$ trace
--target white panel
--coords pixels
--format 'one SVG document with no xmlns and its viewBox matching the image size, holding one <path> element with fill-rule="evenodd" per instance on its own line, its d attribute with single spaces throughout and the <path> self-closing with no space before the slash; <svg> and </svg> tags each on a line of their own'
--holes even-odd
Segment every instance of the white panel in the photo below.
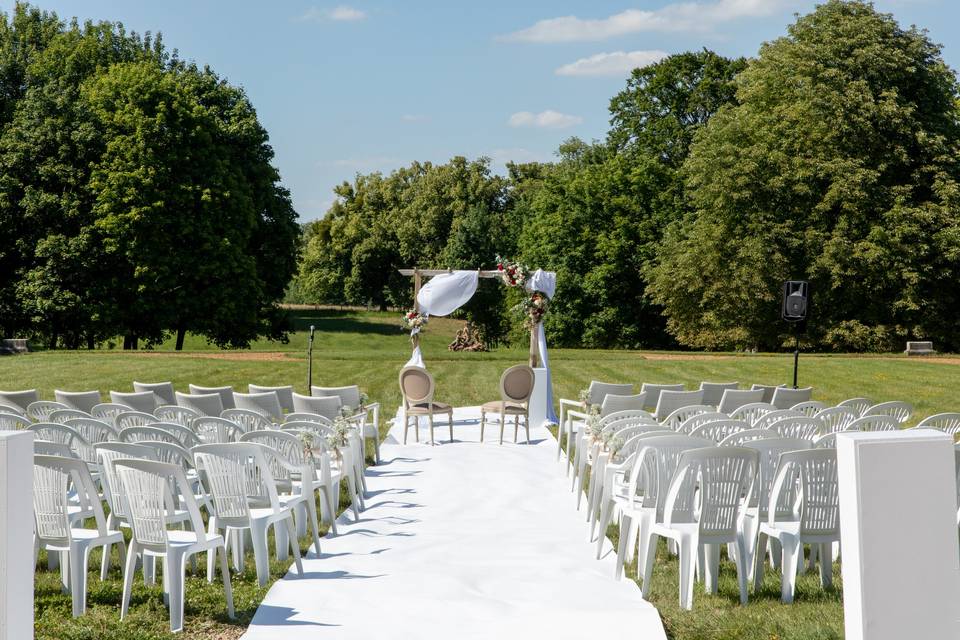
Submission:
<svg viewBox="0 0 960 640">
<path fill-rule="evenodd" d="M 28 431 L 0 432 L 0 640 L 31 640 L 33 636 L 33 611 L 34 575 L 32 485 L 33 433 Z"/>
</svg>

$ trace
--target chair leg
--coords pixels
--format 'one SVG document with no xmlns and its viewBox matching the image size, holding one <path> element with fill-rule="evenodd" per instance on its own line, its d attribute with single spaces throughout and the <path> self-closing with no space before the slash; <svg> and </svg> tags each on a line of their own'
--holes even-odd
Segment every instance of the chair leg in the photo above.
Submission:
<svg viewBox="0 0 960 640">
<path fill-rule="evenodd" d="M 699 545 L 696 536 L 681 536 L 679 547 L 680 563 L 680 577 L 679 593 L 680 608 L 688 610 L 692 610 L 695 573 Z"/>
<path fill-rule="evenodd" d="M 530 433 L 529 416 L 528 412 L 524 417 L 524 421 L 526 436 L 526 443 L 530 445 Z"/>
<path fill-rule="evenodd" d="M 124 571 L 120 620 L 124 619 L 128 611 L 138 552 L 136 542 L 131 540 L 127 553 L 126 561 Z"/>
<path fill-rule="evenodd" d="M 299 542 L 295 536 L 294 525 L 292 515 L 288 514 L 284 521 L 287 531 L 288 531 L 290 544 L 294 557 L 298 573 L 302 578 L 303 574 L 303 570 Z"/>
<path fill-rule="evenodd" d="M 434 432 L 434 427 L 433 412 L 428 415 L 429 428 L 430 432 L 430 442 L 431 446 L 435 445 Z"/>
<path fill-rule="evenodd" d="M 514 438 L 513 440 L 516 445 L 518 439 L 519 421 L 519 416 L 515 414 L 514 419 Z"/>
<path fill-rule="evenodd" d="M 207 552 L 207 579 L 208 583 L 212 583 L 214 580 L 215 568 L 215 557 L 216 549 Z M 216 516 L 209 516 L 207 534 L 217 534 L 216 520 Z M 228 537 L 226 531 L 224 533 L 224 538 L 225 544 Z M 226 546 L 224 546 L 224 554 L 226 554 Z"/>
<path fill-rule="evenodd" d="M 643 578 L 641 588 L 641 594 L 644 599 L 649 599 L 651 587 L 653 566 L 656 554 L 656 547 L 659 536 L 654 533 L 649 533 L 645 540 L 641 539 L 640 543 L 643 547 L 642 555 L 645 559 L 642 569 L 638 564 L 638 571 L 642 570 L 642 574 Z"/>
<path fill-rule="evenodd" d="M 704 585 L 706 593 L 717 594 L 718 577 L 720 553 L 720 544 L 705 544 L 701 545 L 704 549 L 705 556 L 704 569 Z"/>
<path fill-rule="evenodd" d="M 274 540 L 276 557 L 278 561 L 284 561 L 288 559 L 289 555 L 290 539 L 296 540 L 296 535 L 295 533 L 288 536 L 287 531 L 285 527 L 275 527 L 275 536 Z"/>
<path fill-rule="evenodd" d="M 781 598 L 782 602 L 786 604 L 792 603 L 794 594 L 798 567 L 802 547 L 797 539 L 792 536 L 785 536 L 779 540 L 782 548 L 782 555 Z"/>
<path fill-rule="evenodd" d="M 483 442 L 484 435 L 484 431 L 486 419 L 486 414 L 485 410 L 481 411 L 480 435 L 480 442 Z"/>
<path fill-rule="evenodd" d="M 179 555 L 169 554 L 164 568 L 169 570 L 169 576 L 165 575 L 169 590 L 170 628 L 172 632 L 182 631 L 183 623 L 184 601 L 184 562 L 185 558 Z"/>
<path fill-rule="evenodd" d="M 627 553 L 627 549 L 630 543 L 629 540 L 629 536 L 622 535 L 619 537 L 615 569 L 615 579 L 620 579 L 623 574 L 623 569 Z M 622 519 L 621 530 L 622 531 L 624 527 L 629 527 L 632 522 L 632 518 L 625 514 Z"/>
<path fill-rule="evenodd" d="M 764 565 L 766 561 L 766 555 L 768 540 L 768 536 L 760 531 L 757 538 L 757 541 L 752 558 L 753 566 L 753 587 L 755 594 L 762 586 L 764 571 Z"/>
<path fill-rule="evenodd" d="M 737 571 L 738 584 L 740 595 L 741 605 L 746 605 L 748 600 L 748 589 L 749 553 L 747 549 L 747 540 L 742 534 L 738 534 L 737 539 L 737 551 L 735 560 Z"/>
<path fill-rule="evenodd" d="M 596 554 L 597 559 L 601 558 L 603 544 L 606 539 L 606 530 L 610 519 L 612 506 L 610 503 L 611 501 L 608 495 L 603 495 L 601 502 L 601 511 L 599 523 L 599 527 Z"/>
<path fill-rule="evenodd" d="M 409 417 L 404 412 L 404 425 L 403 440 L 403 444 L 406 445 L 407 443 L 407 438 L 409 426 Z"/>
<path fill-rule="evenodd" d="M 87 570 L 88 548 L 82 548 L 74 544 L 71 548 L 69 555 L 69 578 L 71 590 L 73 617 L 78 617 L 84 614 L 85 610 Z"/>
<path fill-rule="evenodd" d="M 450 437 L 449 440 L 452 444 L 453 440 L 453 418 L 452 413 L 447 414 L 449 434 Z"/>
<path fill-rule="evenodd" d="M 312 533 L 315 551 L 318 556 L 321 554 L 320 541 L 318 530 L 319 529 L 318 518 L 315 501 L 312 492 L 305 501 L 308 517 L 310 521 L 310 529 Z"/>
<path fill-rule="evenodd" d="M 235 618 L 235 614 L 231 580 L 228 568 L 226 547 L 219 547 L 219 553 L 222 577 L 224 586 L 225 596 L 227 604 L 228 617 L 232 619 Z M 213 553 L 218 552 L 215 548 Z"/>
<path fill-rule="evenodd" d="M 253 522 L 250 530 L 251 534 L 258 583 L 261 587 L 266 585 L 269 578 L 269 568 L 266 524 L 262 522 Z"/>
<path fill-rule="evenodd" d="M 823 588 L 828 588 L 832 586 L 832 543 L 823 543 L 819 545 L 820 547 L 820 568 L 821 584 Z"/>
<path fill-rule="evenodd" d="M 499 435 L 499 444 L 502 445 L 503 441 L 504 430 L 505 416 L 503 412 L 499 412 L 499 417 L 500 428 Z"/>
</svg>

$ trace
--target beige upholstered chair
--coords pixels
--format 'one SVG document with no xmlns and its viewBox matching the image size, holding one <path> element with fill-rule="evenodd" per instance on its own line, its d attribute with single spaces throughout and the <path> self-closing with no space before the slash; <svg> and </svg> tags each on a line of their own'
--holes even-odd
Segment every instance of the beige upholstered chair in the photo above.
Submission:
<svg viewBox="0 0 960 640">
<path fill-rule="evenodd" d="M 423 368 L 414 366 L 407 366 L 400 371 L 399 381 L 403 402 L 404 428 L 404 444 L 407 440 L 407 433 L 412 417 L 415 427 L 415 437 L 419 443 L 418 426 L 419 416 L 426 415 L 429 420 L 431 444 L 434 444 L 434 427 L 433 416 L 437 414 L 447 414 L 451 442 L 453 438 L 452 428 L 453 424 L 453 409 L 450 405 L 434 401 L 435 383 L 433 376 Z"/>
<path fill-rule="evenodd" d="M 484 403 L 481 408 L 481 425 L 480 440 L 483 441 L 483 434 L 488 412 L 499 414 L 500 422 L 500 444 L 502 444 L 504 427 L 507 417 L 513 415 L 515 428 L 514 441 L 516 443 L 520 417 L 523 416 L 528 444 L 530 441 L 529 416 L 529 401 L 533 391 L 535 375 L 533 369 L 527 365 L 517 365 L 507 369 L 501 376 L 500 385 L 501 400 Z"/>
</svg>

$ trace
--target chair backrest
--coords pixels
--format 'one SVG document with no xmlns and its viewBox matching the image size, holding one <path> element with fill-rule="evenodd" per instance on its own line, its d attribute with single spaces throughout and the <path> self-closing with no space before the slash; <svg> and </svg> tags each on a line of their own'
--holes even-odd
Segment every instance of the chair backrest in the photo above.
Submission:
<svg viewBox="0 0 960 640">
<path fill-rule="evenodd" d="M 715 412 L 708 412 L 704 413 L 698 413 L 689 417 L 681 423 L 676 430 L 679 433 L 689 435 L 698 427 L 704 424 L 720 420 L 727 420 L 731 418 L 726 414 Z"/>
<path fill-rule="evenodd" d="M 853 421 L 844 429 L 847 431 L 895 431 L 900 428 L 900 424 L 896 418 L 888 415 L 870 415 L 861 417 Z"/>
<path fill-rule="evenodd" d="M 218 520 L 224 524 L 249 526 L 251 500 L 275 509 L 279 509 L 279 501 L 274 480 L 263 451 L 263 445 L 250 442 L 200 445 L 192 450 L 199 469 L 205 473 L 206 481 L 213 500 Z"/>
<path fill-rule="evenodd" d="M 641 388 L 641 392 L 646 393 L 645 408 L 655 413 L 660 400 L 660 396 L 663 391 L 682 392 L 686 389 L 683 384 L 666 384 L 642 383 Z M 699 401 L 692 404 L 703 404 Z"/>
<path fill-rule="evenodd" d="M 694 404 L 676 408 L 660 422 L 662 425 L 676 431 L 686 421 L 693 416 L 711 413 L 716 413 L 713 407 L 705 404 Z"/>
<path fill-rule="evenodd" d="M 309 432 L 324 438 L 334 433 L 332 425 L 327 425 L 311 421 L 292 421 L 281 424 L 281 430 L 289 432 L 294 432 L 304 431 Z"/>
<path fill-rule="evenodd" d="M 909 403 L 901 401 L 889 401 L 877 404 L 870 407 L 863 413 L 863 416 L 889 416 L 894 418 L 901 424 L 907 423 L 912 415 L 913 411 L 913 406 Z"/>
<path fill-rule="evenodd" d="M 107 423 L 93 418 L 81 418 L 70 419 L 65 424 L 78 432 L 83 438 L 89 446 L 87 450 L 80 452 L 80 457 L 86 461 L 96 463 L 96 454 L 94 450 L 95 445 L 116 440 L 117 434 L 113 427 Z"/>
<path fill-rule="evenodd" d="M 741 405 L 729 413 L 731 418 L 744 420 L 752 425 L 761 417 L 770 412 L 775 410 L 774 406 L 770 404 L 759 402 Z"/>
<path fill-rule="evenodd" d="M 175 423 L 189 428 L 196 418 L 201 417 L 200 413 L 189 407 L 173 405 L 166 405 L 156 409 L 154 413 L 158 420 L 169 423 Z"/>
<path fill-rule="evenodd" d="M 71 458 L 55 456 L 35 455 L 33 462 L 33 501 L 36 536 L 48 542 L 57 542 L 68 545 L 72 538 L 71 526 L 69 521 L 70 493 L 71 487 L 77 494 L 81 504 L 92 509 L 99 535 L 106 535 L 106 521 L 97 491 L 85 462 Z"/>
<path fill-rule="evenodd" d="M 779 467 L 770 497 L 770 506 L 780 499 L 780 493 L 794 491 L 798 475 L 800 491 L 799 513 L 794 513 L 791 519 L 800 521 L 800 535 L 836 535 L 839 531 L 839 500 L 836 450 L 829 448 L 787 452 L 781 455 Z"/>
<path fill-rule="evenodd" d="M 243 393 L 234 392 L 234 403 L 236 408 L 241 409 L 246 409 L 260 414 L 274 422 L 282 422 L 283 416 L 283 409 L 276 391 L 269 391 L 268 392 L 243 394 Z"/>
<path fill-rule="evenodd" d="M 783 418 L 790 417 L 803 417 L 807 414 L 791 409 L 777 409 L 763 414 L 752 421 L 752 428 L 764 429 L 768 428 L 770 424 Z"/>
<path fill-rule="evenodd" d="M 10 413 L 0 413 L 0 431 L 9 431 L 26 429 L 31 423 L 29 419 L 22 415 Z"/>
<path fill-rule="evenodd" d="M 295 474 L 300 476 L 303 466 L 308 462 L 304 449 L 304 443 L 296 433 L 289 431 L 270 429 L 247 432 L 240 437 L 240 442 L 248 442 L 257 443 L 269 448 L 271 454 L 266 457 L 275 481 L 286 490 L 291 490 Z"/>
<path fill-rule="evenodd" d="M 781 454 L 789 451 L 804 450 L 812 448 L 812 442 L 806 439 L 775 437 L 746 441 L 741 446 L 756 451 L 758 455 L 758 467 L 757 480 L 754 491 L 751 496 L 750 505 L 758 507 L 761 519 L 766 517 L 769 504 L 769 495 L 772 488 L 777 471 Z M 778 507 L 780 513 L 788 513 L 793 506 L 792 498 L 784 495 Z"/>
<path fill-rule="evenodd" d="M 201 444 L 201 441 L 193 430 L 189 427 L 173 422 L 156 422 L 148 428 L 160 429 L 169 433 L 175 437 L 179 442 L 179 444 L 188 449 L 198 444 Z"/>
<path fill-rule="evenodd" d="M 718 408 L 718 412 L 725 413 L 729 415 L 735 410 L 742 406 L 750 404 L 763 403 L 764 389 L 743 390 L 737 389 L 728 389 L 723 392 Z"/>
<path fill-rule="evenodd" d="M 68 409 L 62 409 L 51 412 L 48 417 L 48 421 L 56 423 L 63 424 L 75 418 L 91 418 L 92 416 L 87 412 L 77 409 L 72 408 Z"/>
<path fill-rule="evenodd" d="M 191 395 L 206 395 L 214 393 L 220 395 L 222 408 L 220 410 L 231 408 L 235 408 L 233 395 L 234 391 L 232 386 L 211 387 L 207 387 L 190 384 L 188 386 Z"/>
<path fill-rule="evenodd" d="M 749 442 L 755 440 L 770 438 L 780 438 L 779 434 L 768 429 L 756 428 L 752 428 L 746 430 L 735 432 L 720 441 L 720 446 L 743 446 L 743 443 Z"/>
<path fill-rule="evenodd" d="M 152 459 L 179 466 L 186 471 L 195 467 L 193 457 L 187 448 L 170 442 L 154 441 L 143 441 L 136 444 L 150 449 L 153 453 Z"/>
<path fill-rule="evenodd" d="M 175 435 L 169 431 L 152 426 L 134 426 L 122 429 L 119 434 L 118 439 L 120 442 L 131 443 L 136 443 L 144 441 L 155 441 L 166 442 L 174 444 L 181 444 L 180 439 Z"/>
<path fill-rule="evenodd" d="M 66 405 L 71 408 L 82 411 L 89 415 L 94 407 L 102 402 L 100 392 L 96 390 L 75 392 L 71 391 L 64 391 L 58 389 L 54 391 L 56 401 Z"/>
<path fill-rule="evenodd" d="M 677 409 L 689 406 L 698 405 L 702 405 L 703 390 L 691 391 L 683 391 L 661 390 L 654 414 L 659 419 L 664 419 Z"/>
<path fill-rule="evenodd" d="M 848 407 L 837 406 L 825 408 L 813 416 L 817 418 L 824 424 L 824 433 L 833 433 L 845 430 L 851 423 L 859 417 L 856 411 Z"/>
<path fill-rule="evenodd" d="M 633 384 L 617 383 L 611 383 L 594 380 L 591 380 L 588 390 L 587 404 L 601 406 L 606 396 L 611 394 L 616 395 L 633 395 Z"/>
<path fill-rule="evenodd" d="M 940 413 L 926 417 L 918 423 L 917 428 L 933 428 L 955 436 L 960 432 L 960 413 Z"/>
<path fill-rule="evenodd" d="M 61 402 L 47 401 L 36 401 L 27 406 L 26 411 L 27 416 L 36 422 L 46 422 L 50 421 L 50 415 L 55 411 L 71 408 Z"/>
<path fill-rule="evenodd" d="M 359 385 L 347 385 L 349 386 L 331 387 L 311 386 L 311 396 L 316 397 L 325 397 L 336 396 L 341 399 L 342 405 L 351 407 L 353 409 L 357 409 L 360 404 L 360 395 L 361 393 Z"/>
<path fill-rule="evenodd" d="M 604 398 L 601 405 L 601 416 L 606 416 L 615 413 L 632 410 L 643 410 L 646 403 L 646 393 L 638 393 L 640 394 L 628 395 L 607 394 Z"/>
<path fill-rule="evenodd" d="M 27 407 L 31 404 L 40 400 L 38 389 L 30 389 L 28 390 L 6 391 L 0 391 L 0 403 L 16 408 L 22 413 L 26 415 Z"/>
<path fill-rule="evenodd" d="M 604 426 L 614 425 L 618 424 L 622 426 L 638 424 L 654 425 L 659 426 L 659 424 L 653 416 L 644 410 L 635 409 L 633 410 L 626 410 L 613 413 L 604 416 L 600 419 L 600 423 Z"/>
<path fill-rule="evenodd" d="M 757 401 L 760 402 L 771 403 L 776 389 L 784 387 L 786 385 L 771 385 L 753 384 L 750 389 L 763 391 L 762 399 Z"/>
<path fill-rule="evenodd" d="M 344 404 L 341 396 L 337 395 L 321 396 L 305 396 L 294 392 L 293 397 L 295 412 L 300 413 L 307 413 L 322 416 L 328 420 L 332 420 L 341 414 L 341 408 Z"/>
<path fill-rule="evenodd" d="M 813 448 L 836 448 L 836 443 L 837 431 L 826 433 L 813 441 Z"/>
<path fill-rule="evenodd" d="M 869 407 L 873 406 L 873 402 L 869 399 L 864 397 L 858 397 L 845 400 L 837 404 L 836 406 L 849 408 L 857 414 L 857 417 L 861 417 Z"/>
<path fill-rule="evenodd" d="M 4 413 L 23 416 L 26 417 L 25 411 L 20 409 L 19 407 L 15 407 L 10 405 L 0 404 L 0 413 Z"/>
<path fill-rule="evenodd" d="M 203 444 L 224 444 L 237 441 L 242 433 L 246 431 L 238 422 L 225 418 L 210 416 L 201 416 L 192 423 L 192 429 Z M 254 414 L 261 419 L 260 414 Z M 237 411 L 234 409 L 226 411 Z"/>
<path fill-rule="evenodd" d="M 201 415 L 210 416 L 219 416 L 224 409 L 223 396 L 219 393 L 192 393 L 188 394 L 177 391 L 175 394 L 176 404 L 181 407 L 189 409 Z M 233 404 L 233 399 L 231 394 L 231 407 Z"/>
<path fill-rule="evenodd" d="M 785 438 L 795 438 L 807 440 L 811 442 L 824 433 L 824 425 L 819 419 L 803 416 L 796 416 L 782 418 L 770 424 L 769 429 L 776 432 Z"/>
<path fill-rule="evenodd" d="M 258 412 L 249 409 L 241 408 L 235 408 L 231 409 L 226 409 L 221 413 L 220 417 L 235 423 L 239 428 L 240 433 L 256 430 L 273 428 L 273 423 L 270 418 Z"/>
<path fill-rule="evenodd" d="M 101 478 L 104 490 L 104 499 L 110 508 L 111 512 L 119 518 L 125 518 L 127 514 L 123 489 L 113 464 L 116 460 L 126 458 L 155 459 L 156 453 L 146 445 L 116 442 L 96 444 L 94 448 L 102 471 Z"/>
<path fill-rule="evenodd" d="M 91 411 L 91 416 L 115 426 L 116 416 L 130 411 L 129 406 L 113 403 L 101 403 L 93 407 Z"/>
<path fill-rule="evenodd" d="M 79 459 L 75 452 L 68 446 L 64 444 L 47 440 L 38 439 L 34 439 L 34 455 L 44 455 L 57 456 L 69 458 Z"/>
<path fill-rule="evenodd" d="M 173 405 L 177 404 L 174 387 L 172 382 L 143 383 L 134 380 L 133 385 L 135 392 L 152 392 L 155 394 L 158 406 L 167 405 Z"/>
<path fill-rule="evenodd" d="M 813 389 L 811 387 L 795 389 L 784 387 L 778 387 L 774 392 L 771 402 L 777 409 L 784 409 L 791 408 L 800 403 L 808 401 L 811 399 Z"/>
<path fill-rule="evenodd" d="M 46 422 L 42 422 L 31 424 L 27 430 L 33 431 L 36 439 L 45 440 L 67 445 L 79 458 L 82 451 L 91 446 L 76 429 L 66 425 Z"/>
<path fill-rule="evenodd" d="M 133 538 L 139 545 L 154 549 L 165 549 L 167 544 L 167 514 L 178 500 L 186 507 L 192 529 L 202 540 L 205 530 L 199 509 L 183 470 L 180 465 L 148 460 L 124 459 L 113 463 L 126 496 Z M 179 496 L 173 495 L 172 490 L 177 492 Z"/>
<path fill-rule="evenodd" d="M 535 375 L 531 366 L 524 364 L 510 366 L 502 374 L 500 380 L 500 393 L 502 401 L 526 404 L 532 395 L 535 381 Z"/>
<path fill-rule="evenodd" d="M 118 432 L 130 427 L 139 426 L 147 426 L 158 421 L 154 414 L 136 411 L 126 411 L 115 416 L 114 421 L 115 428 Z"/>
<path fill-rule="evenodd" d="M 690 435 L 694 437 L 701 438 L 712 441 L 714 443 L 719 443 L 731 435 L 743 431 L 750 429 L 750 425 L 744 421 L 732 419 L 724 419 L 705 423 L 695 428 Z"/>
<path fill-rule="evenodd" d="M 158 407 L 158 397 L 153 391 L 137 392 L 122 392 L 110 390 L 111 402 L 118 404 L 124 404 L 128 406 L 133 410 L 145 413 L 151 413 Z"/>
<path fill-rule="evenodd" d="M 295 422 L 310 422 L 327 425 L 332 425 L 332 420 L 324 415 L 318 414 L 311 412 L 294 412 L 286 415 L 284 423 Z"/>
<path fill-rule="evenodd" d="M 630 467 L 630 475 L 628 495 L 636 501 L 638 489 L 642 489 L 642 505 L 648 507 L 656 507 L 658 514 L 662 514 L 667 490 L 675 472 L 681 455 L 685 450 L 713 446 L 712 441 L 685 435 L 667 433 L 662 435 L 650 434 L 641 434 L 633 439 L 640 445 L 632 460 L 626 460 Z"/>
<path fill-rule="evenodd" d="M 415 366 L 406 366 L 399 372 L 399 383 L 405 409 L 414 404 L 432 401 L 435 388 L 435 382 L 433 376 L 425 369 Z"/>
<path fill-rule="evenodd" d="M 293 396 L 293 385 L 277 386 L 265 386 L 249 384 L 248 387 L 249 394 L 256 394 L 272 392 L 276 393 L 281 409 L 288 412 L 294 411 Z"/>
<path fill-rule="evenodd" d="M 722 398 L 724 391 L 728 389 L 735 390 L 739 388 L 739 382 L 718 383 L 705 381 L 700 383 L 700 388 L 704 393 L 702 404 L 716 408 L 719 404 Z"/>
<path fill-rule="evenodd" d="M 715 446 L 689 450 L 682 453 L 668 491 L 663 511 L 666 524 L 698 521 L 700 536 L 721 536 L 732 539 L 736 532 L 739 515 L 743 504 L 744 493 L 749 493 L 756 473 L 757 463 L 757 453 L 750 449 L 735 447 L 719 447 Z"/>
<path fill-rule="evenodd" d="M 791 410 L 801 413 L 806 416 L 810 417 L 814 417 L 821 411 L 827 408 L 826 404 L 822 402 L 813 400 L 809 400 L 798 403 L 791 408 Z"/>
</svg>

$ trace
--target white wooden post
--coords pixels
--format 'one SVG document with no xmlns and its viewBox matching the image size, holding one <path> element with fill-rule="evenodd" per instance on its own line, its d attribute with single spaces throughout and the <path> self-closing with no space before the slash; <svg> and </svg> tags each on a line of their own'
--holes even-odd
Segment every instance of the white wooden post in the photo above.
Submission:
<svg viewBox="0 0 960 640">
<path fill-rule="evenodd" d="M 845 631 L 846 640 L 902 640 L 906 638 L 960 638 L 960 541 L 957 524 L 957 501 L 953 437 L 929 429 L 891 432 L 843 433 L 837 437 Z"/>
<path fill-rule="evenodd" d="M 0 640 L 32 640 L 34 620 L 33 614 L 34 574 L 32 484 L 33 433 L 29 431 L 0 431 Z"/>
</svg>

